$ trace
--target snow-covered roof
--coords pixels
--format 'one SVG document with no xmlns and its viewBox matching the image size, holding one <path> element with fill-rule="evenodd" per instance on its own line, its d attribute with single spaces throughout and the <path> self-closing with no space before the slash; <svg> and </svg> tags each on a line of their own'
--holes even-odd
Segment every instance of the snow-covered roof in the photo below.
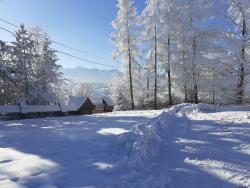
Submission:
<svg viewBox="0 0 250 188">
<path fill-rule="evenodd" d="M 20 102 L 20 108 L 22 113 L 30 113 L 45 112 L 57 112 L 61 111 L 60 106 L 58 105 L 27 105 L 26 103 L 22 102 Z"/>
<path fill-rule="evenodd" d="M 111 98 L 107 97 L 104 97 L 103 100 L 105 101 L 108 106 L 113 106 L 113 100 L 112 102 Z"/>
<path fill-rule="evenodd" d="M 0 113 L 17 113 L 21 112 L 19 105 L 1 105 L 0 108 Z"/>
<path fill-rule="evenodd" d="M 91 101 L 97 106 L 101 106 L 104 105 L 104 100 L 105 102 L 108 106 L 113 106 L 113 104 L 112 100 L 108 97 L 105 97 L 101 98 L 96 98 Z"/>
<path fill-rule="evenodd" d="M 81 107 L 87 100 L 89 98 L 82 96 L 71 96 L 67 102 L 66 106 L 65 107 L 67 111 L 78 111 Z"/>
<path fill-rule="evenodd" d="M 28 105 L 22 102 L 21 101 L 20 105 L 0 105 L 0 113 L 29 113 L 46 112 L 57 112 L 61 111 L 60 107 L 57 105 Z"/>
<path fill-rule="evenodd" d="M 102 106 L 103 104 L 103 99 L 101 98 L 93 98 L 95 99 L 91 99 L 94 104 L 94 105 L 98 106 Z"/>
</svg>

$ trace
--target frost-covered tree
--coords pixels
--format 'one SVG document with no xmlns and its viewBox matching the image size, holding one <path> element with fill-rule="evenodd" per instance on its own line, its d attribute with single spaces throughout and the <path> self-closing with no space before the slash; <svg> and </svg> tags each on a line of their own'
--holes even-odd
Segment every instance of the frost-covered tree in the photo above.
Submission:
<svg viewBox="0 0 250 188">
<path fill-rule="evenodd" d="M 56 102 L 55 91 L 58 86 L 58 85 L 62 85 L 63 81 L 63 79 L 61 71 L 61 66 L 57 64 L 58 59 L 56 53 L 56 51 L 51 48 L 51 43 L 48 36 L 46 37 L 45 38 L 46 34 L 44 34 L 43 41 L 41 49 L 41 54 L 39 54 L 38 62 L 36 64 L 36 81 L 38 89 L 38 101 L 45 103 L 54 103 Z"/>
<path fill-rule="evenodd" d="M 9 61 L 7 55 L 10 49 L 10 47 L 9 46 L 4 43 L 6 42 L 0 41 L 0 78 L 5 81 L 14 81 L 15 79 L 14 75 L 12 75 L 12 71 L 10 65 L 9 66 Z"/>
<path fill-rule="evenodd" d="M 12 88 L 16 88 L 18 80 L 13 73 L 13 71 L 12 67 L 10 63 L 9 55 L 8 55 L 10 52 L 10 48 L 7 44 L 2 41 L 0 41 L 0 104 L 9 104 L 14 103 L 17 95 L 17 92 Z"/>
<path fill-rule="evenodd" d="M 116 46 L 116 49 L 113 54 L 113 58 L 116 59 L 121 58 L 123 61 L 125 70 L 124 74 L 125 82 L 129 83 L 129 87 L 131 106 L 132 110 L 134 109 L 135 105 L 134 92 L 135 82 L 137 82 L 139 73 L 140 66 L 138 63 L 139 52 L 138 48 L 137 35 L 137 29 L 136 25 L 137 21 L 137 16 L 136 9 L 132 0 L 118 0 L 118 14 L 116 19 L 112 23 L 113 28 L 117 31 L 112 34 L 111 39 Z"/>
<path fill-rule="evenodd" d="M 249 62 L 250 54 L 249 43 L 250 39 L 248 30 L 250 22 L 250 1 L 246 0 L 221 0 L 217 1 L 213 0 L 146 0 L 146 4 L 139 19 L 141 35 L 139 39 L 144 42 L 140 45 L 141 52 L 147 52 L 145 60 L 144 74 L 141 78 L 144 87 L 140 89 L 144 94 L 137 98 L 144 103 L 154 103 L 156 108 L 159 103 L 168 101 L 170 105 L 174 102 L 179 101 L 180 96 L 186 102 L 192 102 L 231 103 L 234 101 L 241 103 L 250 97 L 249 92 L 250 65 Z M 120 88 L 125 97 L 127 93 Z M 126 27 L 121 27 L 124 31 Z M 161 100 L 167 98 L 168 95 L 168 100 Z M 166 77 L 168 80 L 166 84 Z"/>
<path fill-rule="evenodd" d="M 34 67 L 34 61 L 36 58 L 36 54 L 34 54 L 34 43 L 31 38 L 31 34 L 28 33 L 23 24 L 19 27 L 21 28 L 16 32 L 15 37 L 16 41 L 12 43 L 13 52 L 12 55 L 12 61 L 15 67 L 15 72 L 18 78 L 20 78 L 20 83 L 19 100 L 23 100 L 29 103 L 31 103 L 34 98 L 35 98 L 37 93 L 36 90 L 37 89 L 35 84 L 36 74 Z"/>
<path fill-rule="evenodd" d="M 192 101 L 190 99 L 190 90 L 191 86 L 190 79 L 191 81 L 190 66 L 190 44 L 190 37 L 186 35 L 186 30 L 188 26 L 180 22 L 179 22 L 178 26 L 179 26 L 177 31 L 176 34 L 176 55 L 177 53 L 176 58 L 177 60 L 175 68 L 175 75 L 178 79 L 176 81 L 177 89 L 179 93 L 178 95 L 185 100 L 183 101 L 186 102 Z"/>
<path fill-rule="evenodd" d="M 150 70 L 154 70 L 152 72 L 154 80 L 154 105 L 156 110 L 157 108 L 158 88 L 158 63 L 159 59 L 158 54 L 158 47 L 159 43 L 158 38 L 160 32 L 160 28 L 159 7 L 159 0 L 147 0 L 146 2 L 146 6 L 142 13 L 140 17 L 140 23 L 142 27 L 141 31 L 142 39 L 146 44 L 147 47 L 148 45 L 148 52 L 149 50 L 148 56 L 149 56 L 148 60 L 148 64 L 150 64 L 146 67 Z"/>
<path fill-rule="evenodd" d="M 73 93 L 74 95 L 79 96 L 92 97 L 94 93 L 94 90 L 91 84 L 87 83 L 80 83 L 72 90 L 74 90 Z"/>
<path fill-rule="evenodd" d="M 48 34 L 44 32 L 42 28 L 40 26 L 36 25 L 32 25 L 32 26 L 27 27 L 27 32 L 31 34 L 31 39 L 34 43 L 34 47 L 35 53 L 36 53 L 40 54 L 42 52 L 43 46 L 44 41 L 48 39 Z"/>
<path fill-rule="evenodd" d="M 167 70 L 163 73 L 166 73 L 168 81 L 167 80 L 168 92 L 168 102 L 171 107 L 173 105 L 172 92 L 172 85 L 173 87 L 172 80 L 172 67 L 171 62 L 173 58 L 174 54 L 173 55 L 172 47 L 171 43 L 175 43 L 177 30 L 180 29 L 176 26 L 178 26 L 178 17 L 180 16 L 179 12 L 175 3 L 175 1 L 171 0 L 163 0 L 159 1 L 159 7 L 160 27 L 160 34 L 161 42 L 159 45 L 159 49 L 161 60 L 160 62 L 161 68 Z"/>
<path fill-rule="evenodd" d="M 190 54 L 185 56 L 189 58 L 188 60 L 190 63 L 190 67 L 189 65 L 191 75 L 192 85 L 191 91 L 192 89 L 192 97 L 194 102 L 197 103 L 199 102 L 199 90 L 202 91 L 199 88 L 200 82 L 199 84 L 201 74 L 201 70 L 206 61 L 206 56 L 203 55 L 207 50 L 211 48 L 210 42 L 209 44 L 210 36 L 210 31 L 203 26 L 215 16 L 212 13 L 212 9 L 215 1 L 207 0 L 186 0 L 181 2 L 180 6 L 181 18 L 181 24 L 184 24 L 185 28 L 185 34 L 181 37 L 183 37 L 183 41 L 189 41 Z"/>
<path fill-rule="evenodd" d="M 51 48 L 51 43 L 48 37 L 44 33 L 41 37 L 40 33 L 36 35 L 30 31 L 27 31 L 23 25 L 21 25 L 19 30 L 14 35 L 15 41 L 8 45 L 1 41 L 0 65 L 0 69 L 1 103 L 6 104 L 13 104 L 22 101 L 31 104 L 46 104 L 55 103 L 57 100 L 55 96 L 58 91 L 58 87 L 62 85 L 63 80 L 61 70 L 60 72 L 61 67 L 57 63 L 58 59 L 56 55 L 56 51 Z M 34 40 L 33 34 L 38 39 Z"/>
<path fill-rule="evenodd" d="M 118 111 L 127 110 L 131 109 L 131 107 L 129 103 L 128 98 L 129 93 L 127 91 L 128 87 L 125 81 L 124 75 L 114 75 L 111 87 L 111 95 L 114 105 L 114 110 Z"/>
<path fill-rule="evenodd" d="M 249 56 L 250 58 L 249 49 L 249 41 L 250 37 L 249 33 L 250 21 L 250 1 L 246 0 L 221 0 L 224 6 L 228 7 L 227 11 L 222 12 L 218 10 L 219 15 L 223 15 L 225 19 L 228 23 L 229 27 L 224 28 L 223 35 L 224 33 L 223 37 L 227 45 L 225 47 L 227 48 L 229 57 L 231 61 L 229 61 L 237 79 L 236 94 L 236 101 L 241 104 L 245 99 L 247 87 L 247 79 L 250 72 L 249 65 Z"/>
<path fill-rule="evenodd" d="M 11 101 L 10 100 L 15 98 L 15 92 L 11 91 L 11 87 L 12 89 L 14 86 L 13 82 L 14 80 L 10 70 L 10 68 L 6 62 L 5 56 L 6 52 L 6 45 L 4 42 L 0 41 L 0 104 L 9 104 L 7 103 Z"/>
</svg>

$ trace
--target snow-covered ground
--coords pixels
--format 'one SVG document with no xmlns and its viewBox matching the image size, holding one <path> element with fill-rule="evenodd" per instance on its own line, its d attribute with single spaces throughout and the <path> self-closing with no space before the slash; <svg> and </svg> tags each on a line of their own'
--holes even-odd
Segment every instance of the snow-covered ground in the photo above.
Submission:
<svg viewBox="0 0 250 188">
<path fill-rule="evenodd" d="M 115 174 L 111 170 L 116 162 L 125 155 L 124 149 L 117 140 L 119 135 L 129 130 L 131 126 L 140 122 L 147 122 L 160 113 L 159 111 L 150 111 L 148 112 L 128 112 L 104 114 L 89 116 L 82 116 L 62 117 L 13 121 L 0 121 L 0 188 L 21 188 L 25 187 L 32 188 L 51 188 L 86 187 L 90 188 L 95 187 L 106 187 L 114 177 L 120 176 Z"/>
<path fill-rule="evenodd" d="M 207 105 L 195 105 L 183 104 L 166 111 L 163 113 L 151 123 L 138 125 L 134 127 L 132 132 L 123 134 L 120 138 L 126 146 L 129 156 L 120 163 L 120 169 L 126 169 L 127 173 L 122 176 L 116 184 L 116 187 L 138 187 L 149 188 L 153 187 L 158 188 L 225 188 L 250 187 L 250 107 L 215 107 Z"/>
<path fill-rule="evenodd" d="M 89 116 L 79 116 L 0 122 L 0 188 L 32 187 L 37 188 L 69 188 L 102 188 L 106 187 L 115 188 L 223 188 L 250 187 L 250 107 L 215 107 L 207 105 L 197 105 L 183 104 L 164 111 L 122 112 Z"/>
</svg>

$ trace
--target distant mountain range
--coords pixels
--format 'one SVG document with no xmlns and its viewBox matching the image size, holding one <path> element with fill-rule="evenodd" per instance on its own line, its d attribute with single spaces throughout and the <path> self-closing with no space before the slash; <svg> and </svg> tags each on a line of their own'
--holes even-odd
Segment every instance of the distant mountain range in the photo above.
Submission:
<svg viewBox="0 0 250 188">
<path fill-rule="evenodd" d="M 78 67 L 74 68 L 66 68 L 61 71 L 63 72 L 65 77 L 70 80 L 70 82 L 64 86 L 70 91 L 72 91 L 75 86 L 80 82 L 87 83 L 91 84 L 93 89 L 94 89 L 94 93 L 92 97 L 91 95 L 91 100 L 94 100 L 99 99 L 105 96 L 110 96 L 110 85 L 112 81 L 112 78 L 114 74 L 120 74 L 119 70 L 114 69 L 110 70 L 90 69 L 82 67 Z"/>
<path fill-rule="evenodd" d="M 64 73 L 65 77 L 72 80 L 73 81 L 77 82 L 96 83 L 110 83 L 114 74 L 119 74 L 120 72 L 116 69 L 109 70 L 91 69 L 86 68 L 82 67 L 78 67 L 74 68 L 67 68 L 62 71 Z"/>
</svg>

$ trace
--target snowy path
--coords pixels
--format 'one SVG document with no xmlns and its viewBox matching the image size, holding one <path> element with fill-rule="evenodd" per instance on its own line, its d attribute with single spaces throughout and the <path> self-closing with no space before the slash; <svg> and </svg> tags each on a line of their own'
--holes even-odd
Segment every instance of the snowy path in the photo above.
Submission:
<svg viewBox="0 0 250 188">
<path fill-rule="evenodd" d="M 185 131 L 177 133 L 174 138 L 175 140 L 174 148 L 170 154 L 171 158 L 169 165 L 169 169 L 172 170 L 171 177 L 172 187 L 183 187 L 192 188 L 196 187 L 209 188 L 225 188 L 250 187 L 250 111 L 243 112 L 238 110 L 232 112 L 200 113 L 195 113 L 190 115 L 190 127 Z"/>
<path fill-rule="evenodd" d="M 56 187 L 60 188 L 73 187 L 101 187 L 106 187 L 110 180 L 117 175 L 108 170 L 124 155 L 123 149 L 117 141 L 117 136 L 129 130 L 133 124 L 147 121 L 159 114 L 159 112 L 152 112 L 117 113 L 104 115 L 88 116 L 83 116 L 22 120 L 18 121 L 0 122 L 0 188 L 21 188 L 25 187 L 32 188 L 48 188 Z"/>
</svg>

